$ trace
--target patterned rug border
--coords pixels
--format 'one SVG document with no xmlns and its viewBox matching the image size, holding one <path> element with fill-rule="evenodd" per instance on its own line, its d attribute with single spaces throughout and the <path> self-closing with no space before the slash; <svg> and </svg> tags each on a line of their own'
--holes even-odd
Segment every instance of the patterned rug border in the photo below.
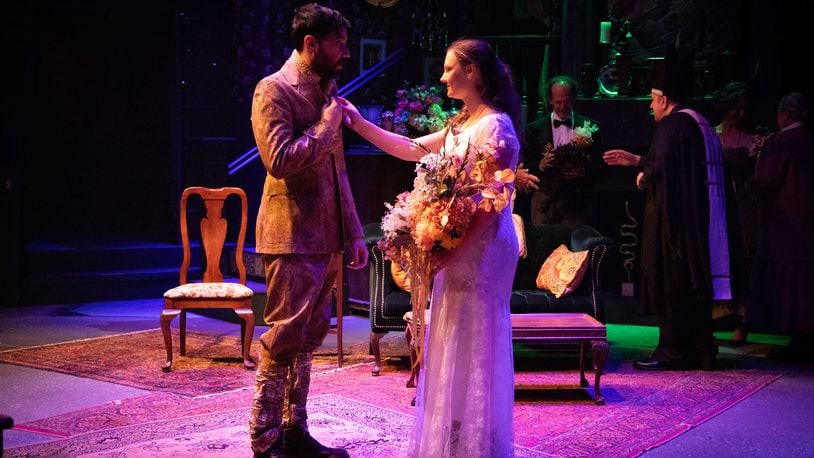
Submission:
<svg viewBox="0 0 814 458">
<path fill-rule="evenodd" d="M 161 327 L 157 328 L 153 328 L 137 331 L 99 336 L 52 343 L 35 345 L 24 347 L 13 348 L 4 350 L 0 350 L 0 357 L 7 353 L 19 352 L 62 345 L 74 344 L 79 343 L 106 339 L 126 336 L 157 331 L 161 331 Z M 24 365 L 24 364 L 11 361 L 0 360 L 0 362 L 19 365 Z M 187 331 L 196 333 L 200 331 Z M 34 367 L 29 365 L 28 367 Z"/>
<path fill-rule="evenodd" d="M 678 425 L 684 425 L 684 428 L 672 434 L 668 434 L 644 448 L 640 451 L 630 456 L 635 457 L 666 443 L 690 430 L 699 426 L 738 404 L 779 379 L 789 372 L 791 368 L 787 367 L 778 374 L 763 383 L 744 393 L 739 397 L 724 404 L 715 411 L 699 418 L 692 422 L 682 422 Z"/>
<path fill-rule="evenodd" d="M 0 363 L 4 363 L 103 381 L 150 391 L 164 391 L 190 397 L 235 390 L 252 384 L 254 372 L 245 370 L 239 357 L 239 338 L 232 335 L 187 330 L 187 355 L 182 357 L 178 353 L 180 340 L 178 328 L 173 328 L 173 370 L 165 374 L 159 369 L 166 356 L 160 327 L 145 330 L 11 349 L 0 352 Z M 344 347 L 344 367 L 371 362 L 368 342 L 360 342 Z M 339 369 L 336 349 L 315 350 L 314 374 Z M 139 359 L 128 358 L 126 348 L 139 345 Z M 260 350 L 259 339 L 253 339 L 251 354 L 256 361 Z M 402 342 L 391 338 L 383 345 L 395 348 Z M 406 342 L 403 351 L 407 353 Z"/>
</svg>

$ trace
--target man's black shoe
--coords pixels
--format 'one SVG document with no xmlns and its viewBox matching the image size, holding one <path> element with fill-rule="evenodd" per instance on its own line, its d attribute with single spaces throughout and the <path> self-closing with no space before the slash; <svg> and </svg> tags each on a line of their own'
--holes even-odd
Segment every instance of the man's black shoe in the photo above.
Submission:
<svg viewBox="0 0 814 458">
<path fill-rule="evenodd" d="M 340 448 L 332 448 L 322 445 L 300 426 L 293 426 L 283 430 L 283 450 L 286 456 L 308 458 L 348 458 L 349 456 L 345 450 Z"/>
<path fill-rule="evenodd" d="M 644 370 L 656 371 L 669 370 L 673 370 L 678 369 L 674 363 L 652 359 L 645 360 L 635 361 L 633 365 L 635 369 Z"/>
<path fill-rule="evenodd" d="M 642 360 L 634 362 L 633 367 L 640 370 L 658 371 L 671 370 L 698 370 L 711 371 L 715 370 L 715 357 L 703 357 L 696 360 L 681 359 L 670 361 L 663 361 L 654 359 Z"/>
</svg>

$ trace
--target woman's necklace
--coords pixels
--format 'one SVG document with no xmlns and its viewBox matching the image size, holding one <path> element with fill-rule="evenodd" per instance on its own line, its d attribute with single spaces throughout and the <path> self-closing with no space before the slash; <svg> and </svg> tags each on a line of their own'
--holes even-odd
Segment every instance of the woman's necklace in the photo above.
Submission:
<svg viewBox="0 0 814 458">
<path fill-rule="evenodd" d="M 475 112 L 471 114 L 461 126 L 462 130 L 467 128 L 475 124 L 480 118 L 483 111 L 489 107 L 484 103 L 482 103 Z"/>
</svg>

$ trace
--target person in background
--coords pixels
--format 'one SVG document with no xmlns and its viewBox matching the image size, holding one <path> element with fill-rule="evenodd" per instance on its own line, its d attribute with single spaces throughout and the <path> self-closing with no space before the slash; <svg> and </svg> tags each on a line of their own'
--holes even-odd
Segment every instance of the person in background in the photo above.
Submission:
<svg viewBox="0 0 814 458">
<path fill-rule="evenodd" d="M 266 277 L 267 297 L 263 318 L 270 328 L 261 337 L 261 358 L 257 368 L 255 388 L 249 426 L 251 446 L 256 457 L 345 457 L 346 451 L 321 445 L 308 433 L 306 404 L 314 349 L 320 346 L 330 327 L 332 290 L 341 265 L 343 248 L 348 250 L 351 268 L 361 268 L 367 263 L 367 251 L 345 168 L 342 135 L 343 109 L 337 102 L 335 78 L 350 58 L 347 46 L 348 21 L 337 11 L 312 3 L 296 8 L 291 29 L 295 50 L 279 71 L 262 79 L 255 89 L 251 114 L 252 128 L 266 172 L 263 195 L 257 219 L 256 250 L 262 254 Z"/>
<path fill-rule="evenodd" d="M 747 310 L 747 323 L 749 327 L 790 334 L 789 346 L 768 354 L 772 358 L 793 359 L 810 359 L 814 353 L 814 301 L 811 290 L 814 283 L 814 141 L 811 130 L 804 124 L 808 120 L 809 108 L 808 98 L 800 93 L 790 93 L 780 100 L 777 111 L 778 132 L 767 139 L 756 164 L 754 178 L 747 184 L 760 203 L 760 233 L 751 285 L 751 293 Z"/>
<path fill-rule="evenodd" d="M 610 165 L 638 166 L 641 170 L 636 179 L 637 186 L 646 192 L 642 231 L 641 274 L 641 304 L 643 313 L 658 313 L 659 342 L 651 357 L 634 363 L 635 368 L 643 370 L 694 369 L 713 370 L 718 349 L 713 340 L 711 310 L 712 300 L 732 299 L 732 241 L 728 230 L 737 228 L 737 214 L 726 207 L 731 200 L 724 168 L 721 144 L 711 125 L 699 114 L 683 104 L 690 92 L 692 59 L 689 53 L 674 50 L 665 57 L 663 74 L 653 79 L 650 107 L 657 123 L 647 156 L 641 157 L 620 149 L 604 152 L 604 159 Z"/>
<path fill-rule="evenodd" d="M 577 94 L 577 82 L 569 76 L 561 75 L 549 79 L 547 96 L 552 112 L 529 124 L 525 130 L 522 163 L 527 165 L 530 173 L 538 178 L 536 189 L 525 186 L 524 173 L 517 174 L 518 188 L 521 192 L 530 194 L 529 210 L 524 210 L 522 204 L 518 204 L 518 213 L 535 224 L 580 224 L 595 225 L 597 206 L 594 184 L 603 167 L 597 134 L 593 135 L 592 144 L 583 150 L 578 148 L 570 149 L 571 153 L 579 156 L 579 160 L 563 160 L 563 156 L 547 150 L 552 150 L 568 144 L 576 139 L 576 130 L 587 122 L 595 127 L 596 122 L 573 110 Z M 529 199 L 522 195 L 517 199 Z"/>
<path fill-rule="evenodd" d="M 724 157 L 731 179 L 740 222 L 742 245 L 745 260 L 744 271 L 744 278 L 749 278 L 757 244 L 758 226 L 757 199 L 745 190 L 745 182 L 753 175 L 756 161 L 765 136 L 765 129 L 753 128 L 750 124 L 750 110 L 752 103 L 752 94 L 747 84 L 742 82 L 730 82 L 713 93 L 713 102 L 722 116 L 722 121 L 716 128 L 716 132 L 721 140 Z M 734 297 L 732 301 L 716 301 L 713 305 L 713 319 L 732 317 L 735 326 L 730 345 L 735 346 L 745 345 L 747 341 L 747 332 L 744 325 L 744 316 L 749 288 L 743 287 L 744 295 Z"/>
</svg>

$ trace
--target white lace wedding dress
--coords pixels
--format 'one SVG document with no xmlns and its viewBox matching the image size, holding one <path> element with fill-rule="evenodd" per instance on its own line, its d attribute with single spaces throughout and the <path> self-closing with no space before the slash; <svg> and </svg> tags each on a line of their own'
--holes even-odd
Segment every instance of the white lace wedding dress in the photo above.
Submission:
<svg viewBox="0 0 814 458">
<path fill-rule="evenodd" d="M 500 458 L 513 456 L 513 438 L 512 415 L 514 399 L 513 367 L 509 302 L 518 253 L 518 246 L 510 211 L 507 206 L 474 245 L 466 249 L 457 262 L 449 265 L 437 275 L 432 292 L 431 316 L 418 390 L 414 434 L 411 445 L 411 455 L 418 457 L 489 457 Z M 457 135 L 457 143 L 451 134 L 446 140 L 446 151 L 461 155 L 467 152 L 467 141 L 476 146 L 504 141 L 507 147 L 503 154 L 512 154 L 512 168 L 517 164 L 519 145 L 510 118 L 503 113 L 486 116 Z"/>
</svg>

